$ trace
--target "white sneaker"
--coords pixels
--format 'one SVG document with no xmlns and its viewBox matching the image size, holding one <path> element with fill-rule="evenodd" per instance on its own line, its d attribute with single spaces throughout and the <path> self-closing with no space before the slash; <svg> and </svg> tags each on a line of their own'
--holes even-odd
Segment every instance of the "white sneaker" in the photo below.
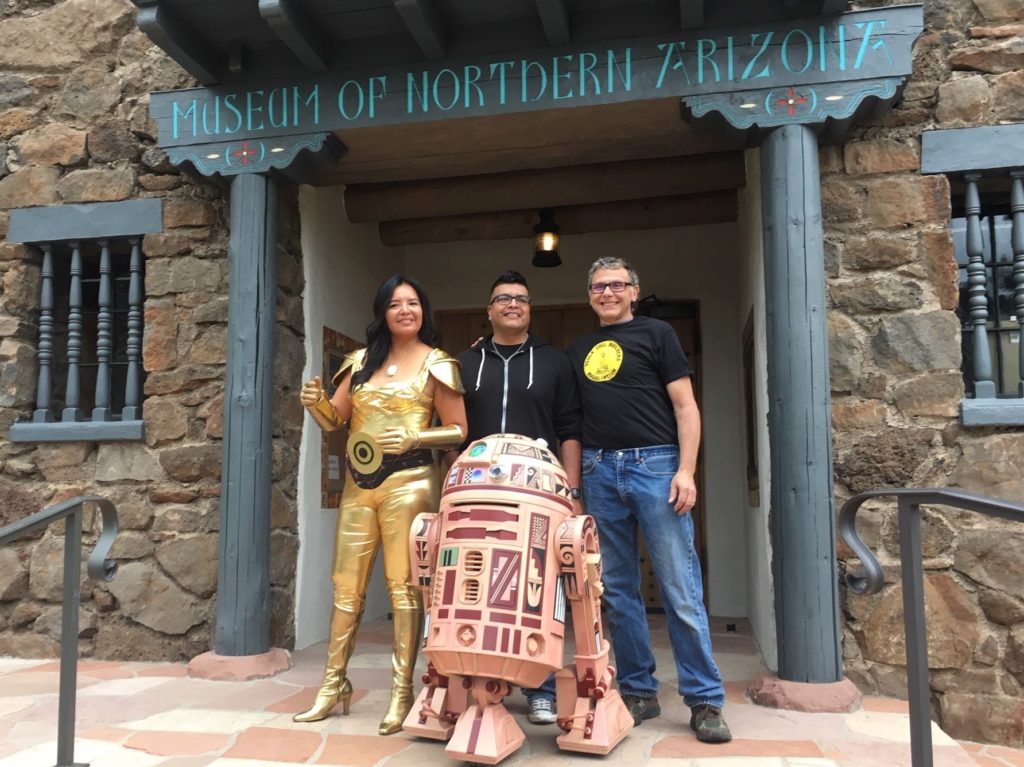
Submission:
<svg viewBox="0 0 1024 767">
<path fill-rule="evenodd" d="M 528 720 L 534 724 L 551 724 L 556 722 L 556 715 L 553 701 L 545 697 L 535 697 L 529 701 L 529 707 Z"/>
</svg>

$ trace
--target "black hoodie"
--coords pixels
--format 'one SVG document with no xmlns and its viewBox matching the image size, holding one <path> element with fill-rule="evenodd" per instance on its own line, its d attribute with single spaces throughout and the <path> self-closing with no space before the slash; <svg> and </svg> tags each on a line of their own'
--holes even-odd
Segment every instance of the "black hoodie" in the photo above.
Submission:
<svg viewBox="0 0 1024 767">
<path fill-rule="evenodd" d="M 522 347 L 495 347 L 492 335 L 476 346 L 459 354 L 468 425 L 467 445 L 477 439 L 496 433 L 514 433 L 545 440 L 551 449 L 557 451 L 559 443 L 566 440 L 580 440 L 582 435 L 581 408 L 572 367 L 565 353 L 530 333 Z"/>
</svg>

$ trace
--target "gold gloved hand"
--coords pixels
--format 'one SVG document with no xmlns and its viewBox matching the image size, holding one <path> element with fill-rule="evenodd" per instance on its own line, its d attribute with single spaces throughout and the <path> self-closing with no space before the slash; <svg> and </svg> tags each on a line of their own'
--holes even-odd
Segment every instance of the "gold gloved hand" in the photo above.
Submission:
<svg viewBox="0 0 1024 767">
<path fill-rule="evenodd" d="M 344 423 L 337 411 L 328 399 L 322 387 L 320 377 L 316 376 L 311 380 L 304 383 L 300 391 L 300 402 L 305 406 L 314 420 L 324 431 L 334 431 L 342 427 Z"/>
<path fill-rule="evenodd" d="M 444 449 L 457 447 L 463 443 L 465 437 L 460 427 L 455 425 L 428 428 L 418 431 L 400 427 L 393 427 L 386 429 L 376 437 L 378 443 L 385 454 L 401 454 L 417 448 L 440 448 Z"/>
</svg>

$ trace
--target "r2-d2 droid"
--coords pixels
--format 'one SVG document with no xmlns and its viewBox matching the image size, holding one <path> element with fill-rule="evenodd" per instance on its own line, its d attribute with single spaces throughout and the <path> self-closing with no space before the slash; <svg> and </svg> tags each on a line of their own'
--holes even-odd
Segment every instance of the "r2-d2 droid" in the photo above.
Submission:
<svg viewBox="0 0 1024 767">
<path fill-rule="evenodd" d="M 429 661 L 425 685 L 404 724 L 405 731 L 424 737 L 449 741 L 445 751 L 455 759 L 495 765 L 520 746 L 526 737 L 502 702 L 514 686 L 537 687 L 556 670 L 557 723 L 563 732 L 556 741 L 561 749 L 607 755 L 634 725 L 632 719 L 613 683 L 614 669 L 608 665 L 609 644 L 603 634 L 600 616 L 601 563 L 595 522 L 587 515 L 574 517 L 570 489 L 563 467 L 543 442 L 516 435 L 498 434 L 473 443 L 452 466 L 444 483 L 439 514 L 419 514 L 413 523 L 409 539 L 414 574 L 423 595 L 425 614 L 423 649 Z M 568 599 L 576 646 L 574 664 L 562 667 Z"/>
</svg>

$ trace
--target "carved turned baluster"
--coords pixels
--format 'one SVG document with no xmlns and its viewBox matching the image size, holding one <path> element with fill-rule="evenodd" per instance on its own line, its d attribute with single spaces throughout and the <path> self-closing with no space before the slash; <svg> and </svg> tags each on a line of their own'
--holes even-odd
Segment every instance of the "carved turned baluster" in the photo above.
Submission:
<svg viewBox="0 0 1024 767">
<path fill-rule="evenodd" d="M 36 407 L 33 413 L 32 422 L 42 423 L 54 421 L 51 410 L 52 400 L 52 373 L 54 320 L 53 311 L 54 300 L 53 287 L 53 247 L 51 243 L 45 243 L 40 246 L 43 254 L 38 347 L 39 372 L 37 388 Z"/>
<path fill-rule="evenodd" d="M 62 416 L 62 421 L 82 421 L 83 417 L 80 408 L 80 378 L 79 363 L 81 355 L 82 321 L 82 284 L 81 279 L 82 267 L 80 242 L 70 242 L 72 251 L 70 273 L 69 305 L 67 349 L 68 367 L 65 404 Z"/>
<path fill-rule="evenodd" d="M 97 370 L 95 404 L 92 414 L 92 421 L 106 421 L 110 419 L 110 392 L 111 388 L 110 367 L 112 352 L 112 297 L 113 293 L 110 249 L 108 240 L 100 240 L 101 249 L 99 270 L 100 274 L 98 293 L 97 337 L 97 356 L 98 366 Z"/>
<path fill-rule="evenodd" d="M 968 277 L 969 311 L 972 327 L 973 371 L 975 398 L 992 398 L 996 396 L 987 331 L 988 314 L 986 269 L 983 260 L 983 243 L 980 216 L 980 202 L 977 184 L 980 174 L 966 174 L 965 178 L 966 184 L 966 212 L 967 216 L 966 247 L 969 258 L 967 269 Z"/>
<path fill-rule="evenodd" d="M 1024 169 L 1011 171 L 1012 186 L 1011 197 L 1012 231 L 1011 236 L 1012 249 L 1014 256 L 1013 274 L 1015 310 L 1017 321 L 1021 329 L 1018 346 L 1019 356 L 1019 371 L 1018 396 L 1024 397 Z"/>
<path fill-rule="evenodd" d="M 135 238 L 130 241 L 132 246 L 130 262 L 129 305 L 127 324 L 127 349 L 128 363 L 125 392 L 125 405 L 122 411 L 122 421 L 141 420 L 142 414 L 139 405 L 141 390 L 141 355 L 143 320 L 142 258 L 139 238 Z"/>
</svg>

